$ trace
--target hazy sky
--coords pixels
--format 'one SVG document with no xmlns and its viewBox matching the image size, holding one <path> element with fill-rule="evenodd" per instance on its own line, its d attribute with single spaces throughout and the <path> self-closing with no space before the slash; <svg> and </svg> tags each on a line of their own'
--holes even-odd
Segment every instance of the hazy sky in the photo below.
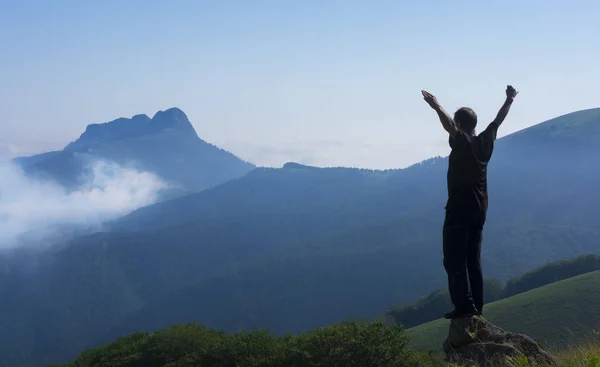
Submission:
<svg viewBox="0 0 600 367">
<path fill-rule="evenodd" d="M 503 135 L 567 112 L 600 106 L 600 3 L 593 1 L 534 0 L 494 1 L 460 1 L 242 0 L 152 1 L 148 0 L 68 1 L 0 0 L 0 157 L 59 148 L 80 135 L 86 125 L 177 106 L 185 111 L 201 137 L 257 164 L 279 166 L 288 160 L 323 166 L 340 165 L 377 168 L 402 167 L 430 156 L 448 154 L 447 138 L 432 110 L 421 100 L 420 89 L 429 89 L 449 111 L 465 105 L 475 108 L 482 124 L 491 120 L 502 103 L 506 84 L 512 84 L 521 92 L 502 131 Z"/>
</svg>

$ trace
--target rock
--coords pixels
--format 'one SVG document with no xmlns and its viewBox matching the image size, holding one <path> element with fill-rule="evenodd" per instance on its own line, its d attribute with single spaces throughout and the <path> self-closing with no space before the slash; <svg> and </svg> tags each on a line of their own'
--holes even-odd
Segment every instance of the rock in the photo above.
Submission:
<svg viewBox="0 0 600 367">
<path fill-rule="evenodd" d="M 148 131 L 155 132 L 162 131 L 168 129 L 173 129 L 196 134 L 195 130 L 189 121 L 187 115 L 179 108 L 174 107 L 163 111 L 158 111 L 149 122 L 148 127 Z"/>
<path fill-rule="evenodd" d="M 518 361 L 526 358 L 531 366 L 558 366 L 558 361 L 554 356 L 540 348 L 537 343 L 526 335 L 507 332 L 479 316 L 455 319 L 451 321 L 448 337 L 444 343 L 443 348 L 446 355 L 446 362 L 459 365 L 496 366 L 506 365 L 513 361 Z"/>
<path fill-rule="evenodd" d="M 168 130 L 176 130 L 188 133 L 194 136 L 197 135 L 186 114 L 179 108 L 174 107 L 163 111 L 159 111 L 151 118 L 143 114 L 136 115 L 131 118 L 119 118 L 110 122 L 88 125 L 84 133 L 75 141 L 68 144 L 64 150 L 85 151 L 90 147 L 96 144 L 103 143 L 108 143 L 156 133 Z"/>
</svg>

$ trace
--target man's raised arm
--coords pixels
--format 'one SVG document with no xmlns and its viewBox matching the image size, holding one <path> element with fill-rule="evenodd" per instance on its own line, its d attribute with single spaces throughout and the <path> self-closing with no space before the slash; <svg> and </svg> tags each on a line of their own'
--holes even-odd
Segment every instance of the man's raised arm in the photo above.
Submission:
<svg viewBox="0 0 600 367">
<path fill-rule="evenodd" d="M 430 106 L 432 108 L 436 111 L 444 129 L 450 134 L 453 138 L 457 131 L 457 127 L 453 119 L 440 105 L 437 100 L 435 96 L 430 93 L 426 91 L 422 90 L 422 94 L 425 100 Z"/>
<path fill-rule="evenodd" d="M 518 93 L 511 85 L 508 85 L 506 91 L 506 99 L 503 105 L 499 111 L 496 117 L 491 124 L 495 124 L 496 126 L 500 126 L 507 116 L 510 110 L 510 108 L 514 99 Z"/>
</svg>

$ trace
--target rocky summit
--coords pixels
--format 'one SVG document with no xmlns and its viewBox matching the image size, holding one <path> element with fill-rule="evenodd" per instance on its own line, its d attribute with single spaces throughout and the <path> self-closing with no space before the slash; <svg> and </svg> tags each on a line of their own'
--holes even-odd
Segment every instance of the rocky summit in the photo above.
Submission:
<svg viewBox="0 0 600 367">
<path fill-rule="evenodd" d="M 94 124 L 88 125 L 84 133 L 75 141 L 66 146 L 65 150 L 85 150 L 96 144 L 118 141 L 157 133 L 170 130 L 178 130 L 195 136 L 196 133 L 184 112 L 178 108 L 174 107 L 163 111 L 159 111 L 151 118 L 144 114 L 135 115 L 131 118 L 120 118 L 106 123 Z"/>
<path fill-rule="evenodd" d="M 445 361 L 453 365 L 470 366 L 474 364 L 478 366 L 500 366 L 511 365 L 511 361 L 525 362 L 532 366 L 558 366 L 558 359 L 541 348 L 536 342 L 526 335 L 508 332 L 491 323 L 482 317 L 476 316 L 456 319 L 451 321 L 448 335 L 442 348 L 446 354 Z"/>
</svg>

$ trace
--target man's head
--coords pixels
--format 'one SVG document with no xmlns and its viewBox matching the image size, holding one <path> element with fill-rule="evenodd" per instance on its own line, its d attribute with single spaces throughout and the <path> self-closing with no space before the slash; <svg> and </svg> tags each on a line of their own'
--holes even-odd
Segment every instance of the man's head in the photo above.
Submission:
<svg viewBox="0 0 600 367">
<path fill-rule="evenodd" d="M 474 133 L 477 123 L 477 116 L 475 112 L 470 108 L 466 107 L 462 107 L 455 112 L 454 116 L 454 120 L 458 128 L 465 132 L 470 134 Z"/>
</svg>

